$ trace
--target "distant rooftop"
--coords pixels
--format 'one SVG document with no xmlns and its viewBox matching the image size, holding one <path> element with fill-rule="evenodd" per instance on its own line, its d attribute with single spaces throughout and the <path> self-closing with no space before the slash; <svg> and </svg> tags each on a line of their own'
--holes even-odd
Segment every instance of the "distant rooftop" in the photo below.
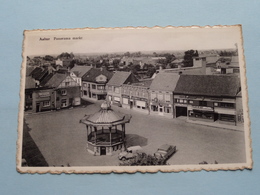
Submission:
<svg viewBox="0 0 260 195">
<path fill-rule="evenodd" d="M 111 78 L 107 84 L 116 86 L 120 86 L 124 84 L 128 84 L 126 82 L 129 78 L 131 76 L 131 72 L 117 71 L 116 71 L 112 78 Z"/>
<path fill-rule="evenodd" d="M 96 82 L 96 77 L 100 76 L 98 75 L 103 75 L 107 77 L 108 80 L 110 80 L 113 75 L 113 73 L 109 71 L 108 71 L 104 68 L 100 69 L 102 68 L 91 68 L 89 71 L 82 76 L 82 81 L 95 82 Z"/>
<path fill-rule="evenodd" d="M 74 75 L 75 73 L 77 77 L 81 77 L 89 71 L 92 67 L 90 66 L 82 66 L 76 65 L 69 71 L 74 72 Z"/>
</svg>

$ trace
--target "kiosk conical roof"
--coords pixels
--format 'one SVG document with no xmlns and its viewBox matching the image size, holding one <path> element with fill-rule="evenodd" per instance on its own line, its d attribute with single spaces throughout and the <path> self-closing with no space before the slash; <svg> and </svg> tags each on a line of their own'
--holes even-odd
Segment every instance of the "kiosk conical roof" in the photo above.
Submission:
<svg viewBox="0 0 260 195">
<path fill-rule="evenodd" d="M 108 102 L 104 102 L 103 104 L 102 102 L 101 108 L 98 112 L 90 115 L 85 116 L 82 120 L 81 118 L 81 122 L 88 125 L 97 126 L 111 126 L 118 125 L 130 122 L 131 116 L 132 115 L 123 114 L 119 112 L 112 110 Z"/>
</svg>

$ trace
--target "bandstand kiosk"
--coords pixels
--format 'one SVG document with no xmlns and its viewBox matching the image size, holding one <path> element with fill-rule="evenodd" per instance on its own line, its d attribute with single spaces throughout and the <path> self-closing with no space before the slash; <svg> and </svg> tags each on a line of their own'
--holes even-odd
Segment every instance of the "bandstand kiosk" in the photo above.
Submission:
<svg viewBox="0 0 260 195">
<path fill-rule="evenodd" d="M 87 133 L 87 149 L 91 154 L 96 155 L 112 155 L 114 151 L 118 150 L 123 148 L 125 143 L 125 124 L 130 122 L 131 115 L 123 114 L 112 110 L 109 103 L 105 101 L 101 106 L 101 109 L 96 113 L 90 115 L 86 115 L 80 122 L 86 125 Z"/>
</svg>

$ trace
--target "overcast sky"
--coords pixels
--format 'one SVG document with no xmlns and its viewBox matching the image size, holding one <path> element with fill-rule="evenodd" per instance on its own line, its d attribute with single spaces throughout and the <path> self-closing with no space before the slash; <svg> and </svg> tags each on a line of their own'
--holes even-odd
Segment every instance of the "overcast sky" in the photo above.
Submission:
<svg viewBox="0 0 260 195">
<path fill-rule="evenodd" d="M 240 29 L 237 25 L 232 27 L 196 28 L 165 28 L 163 29 L 159 28 L 147 29 L 142 28 L 136 29 L 131 28 L 119 29 L 89 29 L 67 30 L 31 31 L 25 31 L 26 37 L 24 44 L 25 54 L 26 56 L 35 55 L 58 54 L 63 52 L 84 53 L 98 53 L 127 52 L 143 51 L 178 50 L 184 50 L 193 49 L 197 50 L 212 49 L 216 49 L 235 48 L 235 43 L 241 44 L 240 36 Z M 59 38 L 70 38 L 70 40 L 54 40 L 54 37 Z M 72 37 L 83 37 L 79 40 L 73 40 Z M 39 41 L 40 39 L 49 38 L 50 40 Z"/>
</svg>

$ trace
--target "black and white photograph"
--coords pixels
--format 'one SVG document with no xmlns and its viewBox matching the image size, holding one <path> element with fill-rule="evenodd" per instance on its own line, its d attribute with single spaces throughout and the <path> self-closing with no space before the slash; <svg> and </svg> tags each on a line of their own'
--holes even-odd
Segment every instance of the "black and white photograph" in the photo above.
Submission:
<svg viewBox="0 0 260 195">
<path fill-rule="evenodd" d="M 96 173 L 125 172 L 130 173 L 139 172 L 176 172 L 183 171 L 252 169 L 252 156 L 246 75 L 243 45 L 242 29 L 240 25 L 227 26 L 155 27 L 95 28 L 46 30 L 25 30 L 22 55 L 18 136 L 17 147 L 17 170 L 22 173 Z"/>
</svg>

